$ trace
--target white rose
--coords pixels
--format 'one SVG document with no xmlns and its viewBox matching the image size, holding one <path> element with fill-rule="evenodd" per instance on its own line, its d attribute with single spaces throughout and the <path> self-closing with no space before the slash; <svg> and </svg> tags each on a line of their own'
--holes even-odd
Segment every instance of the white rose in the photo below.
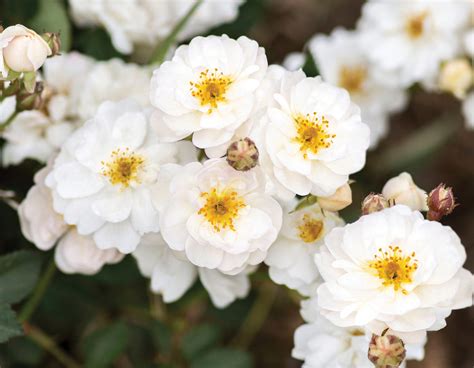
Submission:
<svg viewBox="0 0 474 368">
<path fill-rule="evenodd" d="M 424 211 L 428 211 L 427 202 L 427 195 L 425 191 L 416 186 L 410 174 L 405 172 L 387 181 L 381 192 L 386 199 L 397 204 L 402 204 L 407 206 L 414 210 Z"/>
<path fill-rule="evenodd" d="M 6 28 L 0 35 L 0 49 L 1 53 L 0 62 L 0 71 L 5 78 L 8 74 L 9 69 L 18 72 L 30 72 L 38 70 L 42 66 L 46 59 L 52 52 L 45 40 L 35 32 L 21 25 L 16 25 Z"/>
</svg>

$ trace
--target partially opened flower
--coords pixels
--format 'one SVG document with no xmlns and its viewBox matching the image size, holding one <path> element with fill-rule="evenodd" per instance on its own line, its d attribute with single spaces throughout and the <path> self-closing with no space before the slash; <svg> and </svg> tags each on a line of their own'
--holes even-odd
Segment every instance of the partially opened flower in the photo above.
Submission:
<svg viewBox="0 0 474 368">
<path fill-rule="evenodd" d="M 320 309 L 315 298 L 313 298 L 302 302 L 301 314 L 307 323 L 297 328 L 294 337 L 295 346 L 292 352 L 292 356 L 297 359 L 304 360 L 303 368 L 374 368 L 367 356 L 370 340 L 372 333 L 363 327 L 338 327 L 332 323 L 320 314 Z M 417 344 L 411 344 L 405 345 L 406 349 L 406 360 L 422 360 L 424 356 L 424 346 L 426 339 Z M 400 367 L 406 367 L 405 361 Z"/>
<path fill-rule="evenodd" d="M 230 144 L 235 132 L 249 117 L 257 102 L 256 91 L 265 75 L 267 68 L 267 61 L 264 50 L 255 42 L 243 36 L 236 40 L 223 36 L 195 37 L 188 45 L 179 46 L 172 60 L 164 63 L 155 71 L 152 79 L 150 95 L 152 104 L 157 108 L 152 116 L 154 128 L 162 141 L 176 141 L 193 134 L 193 142 L 197 147 L 206 149 Z M 219 156 L 219 154 L 208 151 L 209 156 Z"/>
<path fill-rule="evenodd" d="M 445 319 L 453 310 L 472 306 L 473 275 L 462 266 L 466 258 L 466 252 L 459 239 L 452 229 L 437 222 L 425 220 L 421 214 L 401 205 L 397 205 L 362 217 L 357 221 L 342 228 L 335 228 L 325 237 L 325 244 L 315 257 L 318 268 L 325 282 L 318 289 L 318 299 L 323 315 L 336 325 L 343 327 L 364 326 L 380 335 L 384 329 L 390 328 L 390 334 L 401 337 L 405 342 L 415 341 L 423 337 L 427 331 L 439 330 L 445 326 Z"/>
<path fill-rule="evenodd" d="M 424 190 L 419 188 L 414 182 L 410 174 L 405 171 L 397 176 L 389 179 L 382 189 L 382 194 L 385 199 L 389 201 L 390 204 L 400 204 L 408 206 L 413 210 L 424 211 L 428 211 L 427 198 L 427 194 Z"/>
<path fill-rule="evenodd" d="M 171 249 L 184 252 L 189 261 L 197 266 L 218 270 L 231 276 L 243 271 L 250 265 L 257 265 L 263 261 L 271 244 L 275 241 L 281 226 L 282 212 L 280 205 L 275 200 L 265 193 L 265 183 L 263 174 L 258 166 L 246 172 L 234 170 L 224 159 L 211 159 L 202 164 L 195 162 L 182 167 L 171 168 L 168 177 L 170 194 L 163 198 L 164 209 L 160 217 L 161 234 Z M 165 183 L 160 183 L 162 188 Z"/>
<path fill-rule="evenodd" d="M 251 136 L 257 144 L 260 154 L 260 163 L 262 168 L 272 181 L 278 196 L 286 199 L 295 194 L 302 195 L 313 194 L 319 196 L 330 196 L 340 187 L 348 181 L 348 176 L 360 170 L 365 164 L 366 151 L 369 145 L 369 128 L 361 122 L 359 108 L 351 102 L 348 92 L 324 82 L 319 78 L 306 78 L 303 71 L 284 74 L 278 93 L 274 94 L 278 107 L 270 107 L 267 114 L 262 120 L 259 127 Z"/>
<path fill-rule="evenodd" d="M 123 253 L 130 253 L 136 248 L 143 233 L 159 231 L 158 209 L 153 200 L 154 191 L 161 191 L 155 184 L 162 164 L 174 162 L 186 162 L 195 158 L 195 150 L 189 142 L 181 142 L 173 144 L 160 144 L 150 130 L 147 113 L 133 100 L 123 100 L 118 102 L 105 102 L 99 108 L 96 115 L 75 132 L 64 144 L 47 179 L 47 185 L 53 189 L 54 209 L 63 215 L 66 223 L 77 226 L 77 231 L 84 235 L 92 235 L 98 247 L 102 249 L 116 248 Z"/>
<path fill-rule="evenodd" d="M 389 114 L 402 110 L 406 104 L 407 100 L 405 91 L 401 87 L 388 86 L 377 78 L 365 52 L 360 48 L 360 36 L 358 32 L 336 28 L 330 36 L 318 35 L 311 39 L 308 45 L 309 49 L 315 60 L 324 80 L 347 90 L 353 100 L 361 109 L 362 121 L 370 127 L 371 137 L 371 146 L 375 147 L 380 139 L 388 133 L 388 122 Z"/>
<path fill-rule="evenodd" d="M 269 266 L 269 274 L 272 280 L 279 284 L 283 284 L 292 289 L 296 290 L 303 295 L 308 295 L 315 294 L 317 287 L 321 281 L 314 259 L 314 255 L 318 252 L 323 243 L 324 236 L 336 226 L 343 226 L 343 220 L 335 213 L 327 211 L 323 211 L 318 204 L 315 204 L 296 211 L 285 212 L 282 229 L 276 241 L 271 247 L 264 262 Z"/>
<path fill-rule="evenodd" d="M 471 5 L 469 1 L 457 1 L 453 0 L 441 1 L 422 0 L 406 1 L 383 1 L 371 0 L 364 5 L 362 15 L 358 26 L 363 38 L 363 48 L 369 59 L 379 70 L 379 77 L 382 82 L 407 87 L 416 82 L 432 83 L 436 78 L 440 64 L 444 60 L 449 60 L 462 50 L 462 34 L 469 26 Z"/>
<path fill-rule="evenodd" d="M 65 273 L 79 273 L 89 275 L 97 273 L 106 264 L 118 263 L 124 255 L 114 249 L 104 250 L 97 248 L 92 237 L 78 234 L 76 228 L 65 223 L 62 216 L 54 211 L 51 190 L 45 184 L 45 179 L 51 169 L 50 164 L 35 175 L 35 184 L 29 191 L 25 199 L 20 205 L 18 210 L 22 232 L 24 236 L 42 250 L 49 250 L 57 244 L 55 251 L 55 261 L 59 269 Z"/>
<path fill-rule="evenodd" d="M 19 24 L 5 28 L 0 34 L 0 73 L 3 77 L 7 77 L 9 70 L 16 72 L 33 72 L 39 69 L 44 63 L 47 57 L 52 54 L 51 49 L 43 38 L 35 32 L 22 25 Z"/>
<path fill-rule="evenodd" d="M 165 303 L 170 303 L 179 300 L 184 294 L 195 282 L 199 278 L 202 284 L 207 291 L 213 303 L 216 307 L 223 308 L 227 306 L 238 298 L 242 298 L 246 297 L 250 289 L 250 284 L 247 273 L 254 268 L 251 267 L 237 275 L 227 275 L 217 270 L 198 267 L 190 262 L 183 251 L 175 251 L 170 249 L 159 233 L 151 233 L 144 236 L 139 246 L 132 254 L 137 261 L 141 273 L 145 276 L 151 278 L 151 291 L 161 294 Z"/>
</svg>

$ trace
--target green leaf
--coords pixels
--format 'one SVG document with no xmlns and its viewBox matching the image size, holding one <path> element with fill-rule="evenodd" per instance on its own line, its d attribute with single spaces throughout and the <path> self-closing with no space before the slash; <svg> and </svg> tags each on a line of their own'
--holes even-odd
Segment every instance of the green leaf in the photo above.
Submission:
<svg viewBox="0 0 474 368">
<path fill-rule="evenodd" d="M 37 252 L 29 251 L 18 251 L 0 257 L 0 304 L 7 303 L 7 304 L 16 303 L 20 301 L 29 294 L 35 285 L 39 275 L 42 258 Z"/>
<path fill-rule="evenodd" d="M 126 348 L 129 334 L 128 328 L 123 322 L 118 322 L 94 332 L 85 338 L 84 343 L 84 349 L 86 360 L 85 366 L 89 368 L 102 368 L 110 366 Z"/>
<path fill-rule="evenodd" d="M 81 30 L 76 33 L 75 32 L 74 45 L 73 49 L 77 50 L 98 60 L 106 60 L 117 57 L 121 57 L 121 55 L 113 46 L 110 37 L 106 31 L 100 28 L 91 29 Z"/>
<path fill-rule="evenodd" d="M 160 353 L 165 354 L 171 351 L 171 345 L 172 333 L 169 327 L 165 325 L 159 321 L 154 321 L 151 326 L 151 332 L 155 345 Z"/>
<path fill-rule="evenodd" d="M 0 343 L 2 343 L 13 337 L 20 336 L 23 334 L 23 330 L 21 326 L 17 320 L 15 314 L 11 309 L 9 305 L 5 304 L 0 304 Z"/>
<path fill-rule="evenodd" d="M 60 33 L 61 45 L 61 50 L 68 51 L 71 46 L 71 26 L 64 2 L 61 0 L 39 0 L 39 9 L 36 15 L 28 24 L 39 33 L 48 32 Z"/>
<path fill-rule="evenodd" d="M 15 338 L 9 341 L 6 345 L 7 356 L 12 363 L 22 364 L 36 367 L 41 366 L 41 361 L 45 355 L 45 351 L 28 337 L 24 336 L 24 337 Z M 9 365 L 14 367 L 14 364 Z"/>
<path fill-rule="evenodd" d="M 314 77 L 319 75 L 319 71 L 317 67 L 314 59 L 311 53 L 307 51 L 307 55 L 305 63 L 302 69 L 308 77 Z"/>
<path fill-rule="evenodd" d="M 224 367 L 229 368 L 252 368 L 253 364 L 251 356 L 247 353 L 242 351 L 237 350 L 228 348 L 220 348 L 218 349 L 214 349 L 200 356 L 191 363 L 191 368 L 220 368 Z"/>
<path fill-rule="evenodd" d="M 197 356 L 216 344 L 219 338 L 220 334 L 219 328 L 215 325 L 208 324 L 204 324 L 193 328 L 183 337 L 182 342 L 182 351 L 185 357 L 189 360 L 193 360 Z"/>
</svg>

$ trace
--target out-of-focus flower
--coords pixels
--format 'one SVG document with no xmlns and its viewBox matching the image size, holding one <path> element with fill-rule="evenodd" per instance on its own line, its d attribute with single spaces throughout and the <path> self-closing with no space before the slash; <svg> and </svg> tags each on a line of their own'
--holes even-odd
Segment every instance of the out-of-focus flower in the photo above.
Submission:
<svg viewBox="0 0 474 368">
<path fill-rule="evenodd" d="M 16 72 L 33 72 L 39 69 L 44 63 L 46 59 L 52 52 L 48 45 L 42 37 L 32 30 L 20 24 L 8 27 L 0 33 L 0 73 L 6 78 L 9 70 Z"/>
<path fill-rule="evenodd" d="M 100 249 L 116 248 L 123 253 L 130 253 L 136 248 L 143 233 L 159 231 L 158 208 L 154 201 L 155 193 L 163 189 L 155 186 L 160 166 L 166 163 L 186 161 L 184 156 L 195 158 L 195 150 L 189 142 L 181 142 L 174 144 L 160 144 L 150 131 L 148 117 L 134 100 L 123 100 L 118 102 L 105 102 L 99 108 L 95 116 L 80 128 L 64 143 L 46 182 L 53 192 L 54 206 L 55 210 L 63 215 L 66 223 L 77 226 L 78 233 L 84 235 L 93 235 L 94 241 Z"/>
<path fill-rule="evenodd" d="M 468 95 L 464 100 L 462 106 L 462 111 L 465 121 L 465 126 L 469 129 L 474 129 L 474 92 L 472 92 L 468 94 Z"/>
<path fill-rule="evenodd" d="M 442 67 L 440 72 L 438 84 L 440 89 L 451 93 L 461 99 L 465 97 L 467 92 L 474 82 L 474 70 L 469 61 L 465 58 L 461 58 L 448 61 Z"/>
<path fill-rule="evenodd" d="M 167 142 L 176 141 L 193 134 L 192 142 L 195 146 L 206 149 L 225 145 L 224 151 L 230 143 L 237 129 L 248 120 L 257 102 L 256 91 L 265 75 L 267 68 L 267 61 L 264 50 L 255 42 L 243 36 L 236 41 L 224 35 L 220 37 L 212 36 L 194 38 L 189 45 L 180 46 L 171 61 L 163 63 L 153 74 L 150 93 L 152 103 L 157 109 L 152 116 L 153 126 L 161 140 Z M 206 154 L 211 157 L 220 157 L 214 151 L 206 150 Z"/>
<path fill-rule="evenodd" d="M 282 217 L 282 210 L 278 202 L 265 193 L 265 183 L 264 176 L 258 166 L 246 172 L 233 170 L 224 159 L 211 159 L 202 164 L 195 162 L 182 167 L 170 167 L 170 174 L 161 173 L 159 187 L 169 187 L 170 193 L 164 196 L 164 209 L 160 217 L 161 234 L 171 249 L 184 252 L 189 260 L 197 266 L 217 270 L 230 275 L 238 274 L 250 266 L 257 265 L 263 261 L 269 248 L 276 238 L 281 227 Z"/>
<path fill-rule="evenodd" d="M 364 5 L 361 18 L 358 27 L 362 34 L 362 46 L 369 59 L 378 68 L 380 80 L 404 87 L 409 86 L 416 82 L 432 83 L 436 78 L 439 67 L 442 61 L 451 59 L 461 52 L 462 46 L 462 33 L 469 27 L 471 6 L 469 1 L 448 0 L 443 2 L 427 0 L 401 1 L 383 1 L 371 0 Z M 452 20 L 447 23 L 446 19 Z"/>
<path fill-rule="evenodd" d="M 141 242 L 137 248 L 132 254 L 137 261 L 141 273 L 145 276 L 151 278 L 151 290 L 162 295 L 165 303 L 170 303 L 179 300 L 184 294 L 194 283 L 198 277 L 206 290 L 207 290 L 214 305 L 219 308 L 224 308 L 237 299 L 246 297 L 250 289 L 250 283 L 248 277 L 248 272 L 243 272 L 237 275 L 227 275 L 215 270 L 199 267 L 196 266 L 187 260 L 184 252 L 175 251 L 170 249 L 163 239 L 161 235 L 157 233 L 151 233 L 144 236 Z"/>
<path fill-rule="evenodd" d="M 414 211 L 405 206 L 399 205 L 362 217 L 357 221 L 342 228 L 335 228 L 325 238 L 325 244 L 315 256 L 319 271 L 325 281 L 318 289 L 318 303 L 322 309 L 321 314 L 340 327 L 365 326 L 373 332 L 380 335 L 383 330 L 390 328 L 390 334 L 400 337 L 407 343 L 418 341 L 426 335 L 426 331 L 434 331 L 445 327 L 445 318 L 454 310 L 472 306 L 473 275 L 462 266 L 466 258 L 466 252 L 458 237 L 450 227 L 444 226 L 438 222 L 425 220 L 420 212 Z"/>
<path fill-rule="evenodd" d="M 290 71 L 296 71 L 299 69 L 303 68 L 304 65 L 306 61 L 306 56 L 304 53 L 300 52 L 292 52 L 286 56 L 282 64 L 283 67 Z"/>
<path fill-rule="evenodd" d="M 149 85 L 152 72 L 150 68 L 141 66 L 131 63 L 126 63 L 119 59 L 112 59 L 110 60 L 96 63 L 84 79 L 79 98 L 77 102 L 77 109 L 79 117 L 83 120 L 91 118 L 96 112 L 101 103 L 108 101 L 118 101 L 127 98 L 132 98 L 143 107 L 150 107 L 149 92 Z"/>
<path fill-rule="evenodd" d="M 35 175 L 35 184 L 29 191 L 25 199 L 20 205 L 18 210 L 22 232 L 24 236 L 42 250 L 49 250 L 57 243 L 55 251 L 55 260 L 59 269 L 66 273 L 79 273 L 88 275 L 97 273 L 105 264 L 118 263 L 124 256 L 115 250 L 101 250 L 96 247 L 91 237 L 79 235 L 74 227 L 67 225 L 60 214 L 56 213 L 53 208 L 53 202 L 50 189 L 46 187 L 44 181 L 51 169 L 50 164 Z"/>
<path fill-rule="evenodd" d="M 333 195 L 326 197 L 318 197 L 317 201 L 321 208 L 325 210 L 334 212 L 339 211 L 349 206 L 352 202 L 352 191 L 349 184 L 347 183 L 340 187 L 339 187 Z"/>
<path fill-rule="evenodd" d="M 329 196 L 335 193 L 338 188 L 347 183 L 349 175 L 358 171 L 364 166 L 366 153 L 369 143 L 369 128 L 360 120 L 360 109 L 352 103 L 347 91 L 324 82 L 319 78 L 306 78 L 302 71 L 288 72 L 283 76 L 278 93 L 273 94 L 279 107 L 270 107 L 260 123 L 260 128 L 251 136 L 257 144 L 260 154 L 260 165 L 273 183 L 278 197 L 287 198 L 295 194 L 304 196 L 310 193 L 317 196 Z"/>
<path fill-rule="evenodd" d="M 423 190 L 417 187 L 409 173 L 404 172 L 386 182 L 382 190 L 382 195 L 388 200 L 390 204 L 402 204 L 407 206 L 414 210 L 424 211 L 428 211 L 427 202 L 427 193 Z"/>
<path fill-rule="evenodd" d="M 301 314 L 307 323 L 297 328 L 294 337 L 295 346 L 292 352 L 292 356 L 297 359 L 304 360 L 303 368 L 373 368 L 373 364 L 368 360 L 367 353 L 372 333 L 363 327 L 340 327 L 335 325 L 325 318 L 320 313 L 320 309 L 315 298 L 313 298 L 302 302 Z M 419 343 L 406 345 L 406 359 L 422 360 L 424 356 L 424 346 L 426 338 Z M 406 367 L 405 361 L 400 367 Z"/>
<path fill-rule="evenodd" d="M 366 196 L 362 202 L 361 207 L 361 211 L 362 215 L 366 215 L 371 213 L 380 211 L 390 206 L 389 202 L 383 195 L 375 193 L 371 193 L 367 196 Z"/>
<path fill-rule="evenodd" d="M 309 41 L 308 47 L 324 80 L 347 90 L 353 100 L 361 109 L 362 121 L 369 126 L 371 134 L 371 147 L 375 147 L 380 139 L 384 137 L 388 131 L 389 114 L 400 111 L 406 106 L 407 100 L 406 92 L 402 88 L 385 84 L 378 78 L 364 51 L 360 47 L 360 36 L 358 32 L 337 28 L 330 36 L 318 35 Z"/>
<path fill-rule="evenodd" d="M 323 243 L 324 236 L 333 228 L 344 224 L 343 220 L 336 214 L 328 211 L 323 212 L 318 204 L 315 204 L 293 212 L 285 213 L 283 221 L 283 225 L 279 235 L 275 243 L 271 246 L 267 256 L 265 262 L 269 267 L 269 274 L 272 280 L 278 284 L 282 284 L 292 289 L 296 290 L 301 294 L 307 296 L 315 293 L 320 281 L 316 265 L 314 261 L 314 254 L 318 252 Z"/>
<path fill-rule="evenodd" d="M 119 2 L 112 0 L 96 0 L 92 2 L 80 0 L 69 0 L 70 7 L 73 19 L 79 26 L 95 26 L 100 25 L 104 27 L 110 35 L 114 46 L 119 51 L 126 54 L 133 52 L 134 45 L 152 47 L 169 34 L 177 23 L 190 9 L 194 4 L 195 0 L 166 1 L 148 0 L 126 1 Z M 177 36 L 177 41 L 185 40 L 200 33 L 204 32 L 214 26 L 231 21 L 236 18 L 239 6 L 244 0 L 215 1 L 204 0 L 191 19 Z"/>
</svg>

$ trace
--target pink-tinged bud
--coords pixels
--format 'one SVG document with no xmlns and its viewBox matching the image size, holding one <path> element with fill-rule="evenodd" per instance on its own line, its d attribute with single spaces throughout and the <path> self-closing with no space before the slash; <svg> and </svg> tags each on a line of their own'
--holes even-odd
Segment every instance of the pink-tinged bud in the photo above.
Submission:
<svg viewBox="0 0 474 368">
<path fill-rule="evenodd" d="M 259 154 L 258 150 L 255 144 L 250 138 L 244 138 L 234 142 L 228 147 L 227 152 L 227 161 L 235 170 L 240 171 L 247 171 L 251 169 L 256 166 L 258 162 Z"/>
<path fill-rule="evenodd" d="M 399 338 L 393 335 L 384 335 L 380 336 L 373 334 L 369 345 L 368 358 L 373 363 L 376 368 L 396 368 L 400 366 L 405 358 L 406 352 L 403 341 Z"/>
<path fill-rule="evenodd" d="M 386 208 L 390 207 L 389 201 L 381 194 L 374 193 L 370 193 L 362 202 L 361 207 L 362 215 L 366 215 L 371 213 L 380 211 Z"/>
<path fill-rule="evenodd" d="M 438 221 L 443 217 L 452 213 L 454 209 L 457 205 L 455 201 L 454 195 L 451 187 L 447 187 L 443 184 L 439 184 L 436 188 L 431 191 L 428 197 L 428 202 L 427 200 L 429 211 L 428 209 L 427 217 L 429 220 Z"/>
<path fill-rule="evenodd" d="M 50 48 L 51 49 L 51 53 L 50 57 L 60 54 L 61 42 L 59 33 L 56 33 L 49 32 L 42 34 L 42 37 L 46 42 Z"/>
<path fill-rule="evenodd" d="M 337 190 L 332 196 L 326 197 L 318 197 L 318 203 L 322 209 L 334 212 L 339 211 L 349 206 L 352 202 L 352 192 L 349 184 L 347 183 L 337 189 Z"/>
</svg>

